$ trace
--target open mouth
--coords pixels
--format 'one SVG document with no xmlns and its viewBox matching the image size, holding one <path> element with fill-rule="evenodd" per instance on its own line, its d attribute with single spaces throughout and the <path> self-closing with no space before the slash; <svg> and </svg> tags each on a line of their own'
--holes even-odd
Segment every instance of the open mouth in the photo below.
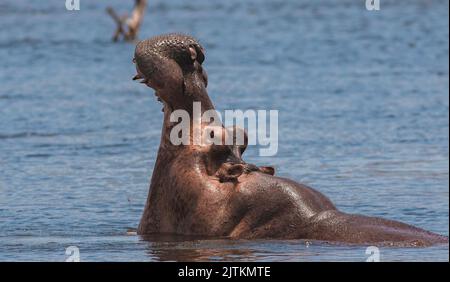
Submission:
<svg viewBox="0 0 450 282">
<path fill-rule="evenodd" d="M 145 76 L 138 74 L 136 74 L 132 79 L 133 81 L 140 80 L 139 83 L 146 84 L 148 86 L 149 86 L 148 82 L 150 81 L 146 78 L 145 77 Z"/>
<path fill-rule="evenodd" d="M 138 82 L 148 85 L 148 80 L 141 72 L 137 67 L 137 65 L 136 67 L 137 73 L 132 79 L 133 81 L 140 80 L 142 80 Z M 133 58 L 132 62 L 136 65 L 136 60 L 136 58 Z"/>
<path fill-rule="evenodd" d="M 139 82 L 144 84 L 148 84 L 148 79 L 144 76 L 140 74 L 137 74 L 131 79 L 135 81 L 138 80 L 142 80 L 140 81 Z"/>
<path fill-rule="evenodd" d="M 132 79 L 133 81 L 140 80 L 139 82 L 143 84 L 145 84 L 150 87 L 150 85 L 148 83 L 148 79 L 144 76 L 138 73 Z M 157 99 L 157 101 L 162 103 L 163 104 L 164 104 L 163 100 L 158 96 L 157 91 L 155 91 L 154 94 Z M 164 106 L 161 111 L 164 112 Z"/>
</svg>

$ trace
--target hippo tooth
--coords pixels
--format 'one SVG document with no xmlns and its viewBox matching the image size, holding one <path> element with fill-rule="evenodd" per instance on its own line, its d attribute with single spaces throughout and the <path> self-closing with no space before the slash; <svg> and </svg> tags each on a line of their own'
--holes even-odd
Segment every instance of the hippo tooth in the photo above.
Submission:
<svg viewBox="0 0 450 282">
<path fill-rule="evenodd" d="M 131 79 L 133 80 L 137 80 L 143 78 L 138 74 L 137 74 Z"/>
</svg>

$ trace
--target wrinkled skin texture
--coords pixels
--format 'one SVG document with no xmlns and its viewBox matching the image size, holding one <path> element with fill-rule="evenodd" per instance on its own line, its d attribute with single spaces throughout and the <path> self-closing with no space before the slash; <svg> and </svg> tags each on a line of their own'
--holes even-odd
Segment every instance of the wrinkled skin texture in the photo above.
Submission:
<svg viewBox="0 0 450 282">
<path fill-rule="evenodd" d="M 160 146 L 152 177 L 149 195 L 137 233 L 142 235 L 167 233 L 189 235 L 224 236 L 232 238 L 269 238 L 302 239 L 361 244 L 385 244 L 403 246 L 424 246 L 448 242 L 448 238 L 428 231 L 395 221 L 340 212 L 326 196 L 311 188 L 288 179 L 274 176 L 274 169 L 270 167 L 260 167 L 244 162 L 242 156 L 247 145 L 173 145 L 169 138 L 171 129 L 177 124 L 170 122 L 170 114 L 176 109 L 184 109 L 192 116 L 194 101 L 201 102 L 201 111 L 215 109 L 206 91 L 207 77 L 202 65 L 205 58 L 205 51 L 194 38 L 184 35 L 168 34 L 141 41 L 136 48 L 134 60 L 138 74 L 133 78 L 156 90 L 155 94 L 164 105 L 164 119 Z M 235 138 L 239 128 L 235 130 L 221 128 L 223 136 Z"/>
</svg>

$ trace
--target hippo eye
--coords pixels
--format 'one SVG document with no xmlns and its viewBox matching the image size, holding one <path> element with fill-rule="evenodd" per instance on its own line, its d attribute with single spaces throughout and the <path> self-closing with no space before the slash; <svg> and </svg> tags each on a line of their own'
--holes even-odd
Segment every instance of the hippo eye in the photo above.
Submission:
<svg viewBox="0 0 450 282">
<path fill-rule="evenodd" d="M 214 138 L 214 131 L 211 131 L 210 134 L 210 138 Z"/>
</svg>

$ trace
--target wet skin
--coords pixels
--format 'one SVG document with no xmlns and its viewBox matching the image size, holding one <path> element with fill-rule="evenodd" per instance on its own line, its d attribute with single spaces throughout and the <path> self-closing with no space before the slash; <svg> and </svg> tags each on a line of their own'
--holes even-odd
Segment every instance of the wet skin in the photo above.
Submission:
<svg viewBox="0 0 450 282">
<path fill-rule="evenodd" d="M 216 145 L 212 144 L 192 145 L 173 145 L 169 138 L 171 130 L 177 123 L 170 122 L 170 116 L 173 111 L 180 109 L 186 110 L 192 117 L 193 109 L 193 102 L 201 102 L 201 113 L 215 108 L 206 91 L 208 79 L 202 65 L 205 58 L 205 51 L 194 38 L 184 35 L 169 34 L 155 37 L 140 42 L 136 48 L 134 61 L 136 65 L 137 75 L 133 78 L 156 90 L 155 94 L 163 104 L 164 117 L 160 147 L 153 172 L 148 199 L 137 232 L 142 235 L 160 233 L 191 235 L 222 236 L 233 238 L 266 238 L 319 240 L 335 242 L 362 244 L 384 244 L 400 246 L 425 246 L 448 242 L 448 238 L 401 222 L 340 212 L 326 196 L 311 188 L 288 179 L 274 176 L 274 169 L 270 167 L 260 167 L 244 162 L 242 156 L 247 145 Z M 239 128 L 229 129 L 219 127 L 221 134 L 235 139 Z"/>
</svg>

